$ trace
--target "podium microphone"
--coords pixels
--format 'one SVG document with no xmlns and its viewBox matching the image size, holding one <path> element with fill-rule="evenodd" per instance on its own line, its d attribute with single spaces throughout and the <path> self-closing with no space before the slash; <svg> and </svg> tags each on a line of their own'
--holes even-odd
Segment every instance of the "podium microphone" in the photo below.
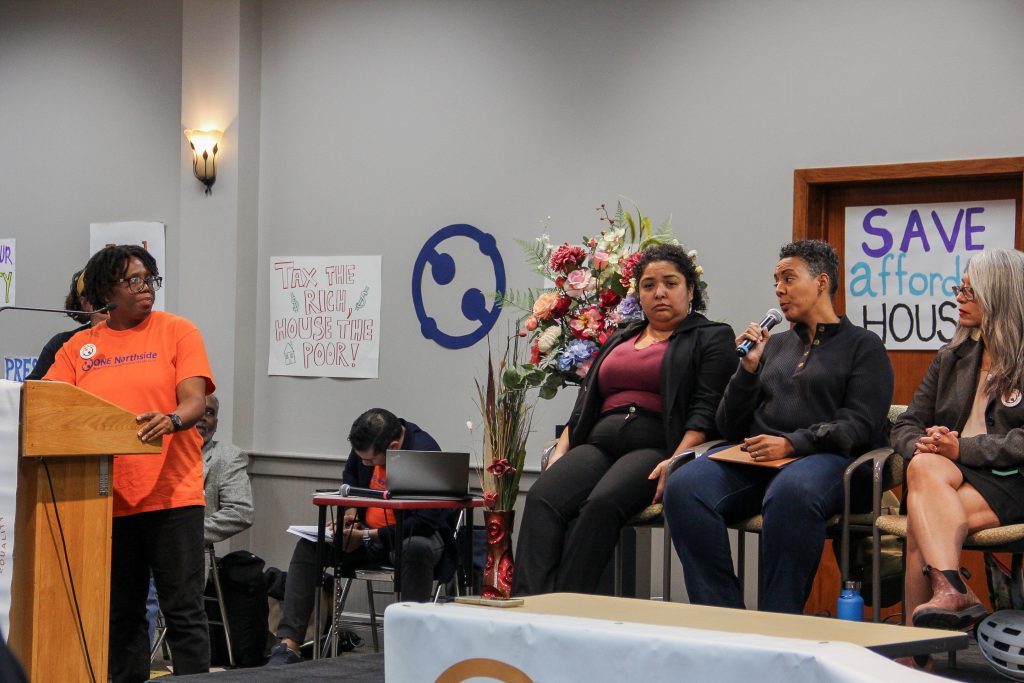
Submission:
<svg viewBox="0 0 1024 683">
<path fill-rule="evenodd" d="M 101 313 L 107 313 L 117 308 L 117 303 L 110 303 L 99 309 L 93 311 L 62 309 L 40 308 L 33 307 L 13 306 L 0 306 L 0 312 L 7 310 L 17 310 L 43 312 L 57 313 L 69 315 L 77 314 L 84 315 L 89 315 Z"/>
<path fill-rule="evenodd" d="M 760 328 L 767 331 L 771 329 L 783 320 L 783 314 L 777 309 L 772 308 L 768 311 L 765 317 L 760 324 Z M 752 340 L 746 338 L 736 349 L 736 354 L 740 357 L 744 357 L 751 351 L 755 344 Z"/>
<path fill-rule="evenodd" d="M 347 484 L 342 484 L 339 489 L 339 492 L 342 497 L 359 497 L 381 499 L 387 499 L 391 496 L 388 491 L 368 488 L 354 487 Z"/>
</svg>

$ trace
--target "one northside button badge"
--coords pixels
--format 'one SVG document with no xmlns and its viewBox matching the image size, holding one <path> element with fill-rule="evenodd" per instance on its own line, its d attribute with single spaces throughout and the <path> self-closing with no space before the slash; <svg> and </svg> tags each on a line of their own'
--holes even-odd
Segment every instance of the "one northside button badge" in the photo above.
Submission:
<svg viewBox="0 0 1024 683">
<path fill-rule="evenodd" d="M 90 343 L 81 347 L 79 354 L 82 359 L 89 359 L 93 357 L 96 353 L 97 349 L 95 345 Z"/>
<path fill-rule="evenodd" d="M 438 251 L 439 245 L 452 238 L 463 237 L 476 242 L 480 252 L 490 260 L 493 272 L 493 291 L 488 282 L 484 287 L 504 297 L 506 283 L 504 265 L 494 237 L 468 224 L 453 224 L 439 230 L 427 240 L 417 256 L 412 273 L 412 295 L 415 312 L 420 323 L 422 334 L 442 346 L 451 349 L 467 348 L 485 337 L 497 321 L 501 311 L 500 303 L 492 301 L 488 307 L 488 297 L 481 288 L 471 287 L 463 292 L 460 299 L 460 313 L 466 320 L 479 322 L 477 327 L 466 334 L 453 334 L 440 329 L 435 317 L 428 314 L 424 305 L 423 288 L 424 271 L 429 264 L 431 277 L 437 285 L 447 286 L 455 279 L 456 265 L 454 258 L 448 253 Z"/>
</svg>

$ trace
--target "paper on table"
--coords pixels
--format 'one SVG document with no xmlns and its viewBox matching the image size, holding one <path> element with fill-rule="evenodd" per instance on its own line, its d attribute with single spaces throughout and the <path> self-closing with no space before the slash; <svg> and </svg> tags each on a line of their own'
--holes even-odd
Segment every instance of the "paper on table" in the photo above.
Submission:
<svg viewBox="0 0 1024 683">
<path fill-rule="evenodd" d="M 300 525 L 294 525 L 287 528 L 287 532 L 309 541 L 316 542 L 317 540 L 317 526 L 315 525 L 306 526 Z M 325 530 L 325 538 L 328 542 L 333 540 L 333 533 L 329 528 Z"/>
</svg>

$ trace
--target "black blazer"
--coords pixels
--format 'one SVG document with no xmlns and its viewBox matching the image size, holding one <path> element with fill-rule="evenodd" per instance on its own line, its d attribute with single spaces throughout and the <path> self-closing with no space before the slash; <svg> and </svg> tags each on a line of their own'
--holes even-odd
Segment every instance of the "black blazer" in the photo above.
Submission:
<svg viewBox="0 0 1024 683">
<path fill-rule="evenodd" d="M 982 360 L 983 344 L 969 340 L 954 349 L 945 347 L 938 352 L 927 372 L 908 409 L 897 421 L 891 433 L 892 448 L 908 459 L 913 456 L 915 442 L 923 436 L 925 428 L 936 425 L 946 426 L 951 430 L 961 431 L 967 421 L 972 407 Z M 1024 465 L 1024 401 L 1018 395 L 988 400 L 985 412 L 985 420 L 988 433 L 960 439 L 960 464 L 976 468 L 1014 468 Z"/>
<path fill-rule="evenodd" d="M 692 312 L 685 318 L 671 335 L 661 366 L 660 381 L 663 421 L 667 449 L 676 449 L 685 432 L 692 430 L 703 432 L 710 438 L 715 432 L 715 413 L 725 387 L 738 364 L 733 331 L 727 324 L 710 321 L 700 313 Z M 582 385 L 568 424 L 571 448 L 585 443 L 598 419 L 603 399 L 597 386 L 598 369 L 612 349 L 640 334 L 646 326 L 646 322 L 636 322 L 614 333 L 601 348 Z"/>
</svg>

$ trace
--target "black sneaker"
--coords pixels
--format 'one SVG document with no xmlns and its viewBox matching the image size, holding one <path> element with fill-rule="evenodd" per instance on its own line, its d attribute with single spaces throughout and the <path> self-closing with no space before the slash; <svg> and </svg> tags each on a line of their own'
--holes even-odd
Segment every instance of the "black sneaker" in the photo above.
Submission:
<svg viewBox="0 0 1024 683">
<path fill-rule="evenodd" d="M 270 657 L 265 666 L 278 666 L 294 664 L 303 661 L 301 654 L 289 648 L 284 642 L 278 644 L 271 649 Z"/>
</svg>

